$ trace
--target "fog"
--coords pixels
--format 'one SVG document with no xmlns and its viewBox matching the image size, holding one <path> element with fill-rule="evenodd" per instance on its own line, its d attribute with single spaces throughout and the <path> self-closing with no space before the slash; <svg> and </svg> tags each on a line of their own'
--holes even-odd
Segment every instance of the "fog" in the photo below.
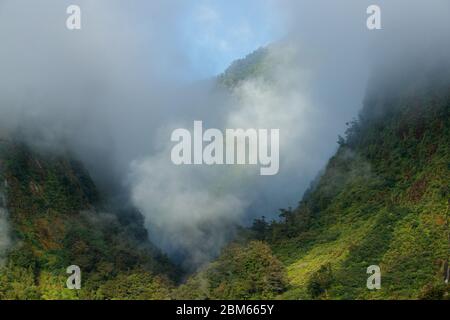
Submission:
<svg viewBox="0 0 450 320">
<path fill-rule="evenodd" d="M 3 265 L 5 261 L 5 257 L 12 243 L 10 235 L 9 224 L 7 218 L 8 220 L 8 211 L 5 207 L 4 195 L 1 191 L 0 194 L 0 267 L 3 266 Z"/>
<path fill-rule="evenodd" d="M 278 208 L 296 205 L 305 190 L 336 149 L 337 136 L 345 131 L 345 123 L 358 115 L 366 93 L 368 81 L 376 74 L 380 84 L 419 66 L 431 66 L 448 60 L 450 28 L 449 21 L 450 3 L 445 0 L 421 1 L 372 1 L 350 0 L 337 2 L 317 1 L 271 0 L 264 3 L 271 8 L 271 23 L 282 27 L 283 35 L 274 39 L 265 58 L 270 82 L 260 76 L 250 77 L 231 89 L 218 88 L 212 74 L 210 79 L 198 79 L 185 47 L 187 40 L 181 31 L 188 11 L 197 2 L 175 1 L 69 1 L 53 0 L 31 1 L 0 1 L 0 71 L 0 133 L 6 136 L 20 135 L 35 147 L 53 152 L 71 151 L 84 162 L 100 189 L 112 197 L 119 196 L 138 208 L 144 216 L 151 241 L 189 268 L 196 267 L 214 257 L 233 235 L 236 225 L 248 224 L 252 219 L 263 215 L 275 219 Z M 170 134 L 176 127 L 192 130 L 193 120 L 202 120 L 206 128 L 280 128 L 280 171 L 276 176 L 259 177 L 259 166 L 175 166 L 170 159 Z M 82 30 L 68 31 L 65 26 L 67 5 L 76 3 L 82 8 Z M 366 9 L 371 3 L 381 6 L 382 30 L 368 30 Z M 232 1 L 229 6 L 239 6 L 239 1 Z"/>
</svg>

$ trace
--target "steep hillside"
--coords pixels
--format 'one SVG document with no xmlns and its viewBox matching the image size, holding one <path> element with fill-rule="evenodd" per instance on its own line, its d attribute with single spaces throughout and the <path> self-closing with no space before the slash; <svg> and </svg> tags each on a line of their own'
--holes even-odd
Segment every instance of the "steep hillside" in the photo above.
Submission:
<svg viewBox="0 0 450 320">
<path fill-rule="evenodd" d="M 340 147 L 337 153 L 330 161 L 325 171 L 300 203 L 299 208 L 281 213 L 282 222 L 267 225 L 258 235 L 271 243 L 276 254 L 286 265 L 291 287 L 282 297 L 287 298 L 342 298 L 346 299 L 407 298 L 443 298 L 448 290 L 444 283 L 444 276 L 448 263 L 450 245 L 449 241 L 450 151 L 450 91 L 448 87 L 444 89 L 416 91 L 412 94 L 392 96 L 380 103 L 380 96 L 368 99 L 360 120 L 351 124 L 348 130 L 346 139 L 340 139 Z M 382 290 L 369 291 L 366 287 L 366 268 L 371 265 L 380 265 L 382 278 Z M 373 103 L 378 103 L 389 111 L 380 116 L 368 116 L 377 106 Z"/>
<path fill-rule="evenodd" d="M 268 48 L 260 48 L 252 53 L 248 54 L 245 58 L 234 61 L 225 71 L 223 74 L 219 75 L 218 80 L 219 82 L 228 88 L 232 88 L 238 84 L 241 81 L 248 79 L 252 77 L 261 76 L 268 76 L 269 73 L 268 70 L 272 66 L 268 60 Z"/>
<path fill-rule="evenodd" d="M 427 73 L 423 69 L 414 73 L 373 78 L 359 119 L 349 123 L 345 138 L 339 137 L 339 148 L 324 170 L 305 194 L 297 208 L 281 210 L 280 220 L 268 223 L 264 218 L 255 221 L 251 230 L 243 230 L 242 238 L 230 247 L 241 255 L 230 255 L 228 247 L 219 259 L 189 280 L 180 290 L 183 297 L 196 298 L 251 298 L 272 297 L 287 299 L 449 299 L 449 287 L 444 281 L 448 268 L 450 249 L 449 207 L 450 197 L 450 93 L 449 70 L 441 67 Z M 241 72 L 234 72 L 238 65 L 244 65 L 252 77 L 264 57 L 251 55 L 245 63 L 241 61 L 224 73 L 221 82 L 232 86 L 245 79 Z M 381 290 L 367 289 L 367 267 L 377 265 L 381 270 Z M 241 258 L 254 244 L 258 240 L 258 251 L 252 255 Z M 280 260 L 284 267 L 273 270 L 269 265 L 279 265 Z M 241 274 L 253 274 L 248 280 L 241 279 Z M 230 272 L 217 272 L 226 269 Z"/>
<path fill-rule="evenodd" d="M 102 299 L 117 298 L 168 298 L 171 285 L 169 278 L 174 275 L 175 269 L 165 257 L 148 242 L 147 233 L 143 226 L 140 214 L 131 209 L 111 209 L 100 197 L 99 193 L 82 165 L 66 157 L 48 153 L 44 155 L 32 150 L 20 142 L 0 141 L 0 186 L 1 204 L 4 216 L 3 225 L 8 234 L 3 232 L 2 237 L 8 236 L 8 245 L 3 248 L 4 257 L 3 266 L 0 270 L 0 299 L 43 299 L 76 298 Z M 82 290 L 66 290 L 66 268 L 71 265 L 79 265 L 82 273 Z"/>
<path fill-rule="evenodd" d="M 358 119 L 349 123 L 345 137 L 339 137 L 337 151 L 300 201 L 298 207 L 281 210 L 279 220 L 267 222 L 264 218 L 256 220 L 251 228 L 241 230 L 235 241 L 224 249 L 220 257 L 189 277 L 179 286 L 174 285 L 180 273 L 165 256 L 150 244 L 139 213 L 124 205 L 110 204 L 102 198 L 83 166 L 67 155 L 42 154 L 17 141 L 0 140 L 0 299 L 168 299 L 449 299 L 449 286 L 444 280 L 448 271 L 450 248 L 450 68 L 440 67 L 428 73 L 420 70 L 413 74 L 374 77 Z M 267 49 L 260 50 L 235 63 L 219 79 L 219 83 L 233 89 L 243 80 L 257 76 L 273 81 L 267 73 L 273 62 L 266 59 Z M 82 270 L 82 290 L 66 290 L 66 267 L 77 264 Z M 381 290 L 367 289 L 367 267 L 377 265 L 381 270 Z"/>
</svg>

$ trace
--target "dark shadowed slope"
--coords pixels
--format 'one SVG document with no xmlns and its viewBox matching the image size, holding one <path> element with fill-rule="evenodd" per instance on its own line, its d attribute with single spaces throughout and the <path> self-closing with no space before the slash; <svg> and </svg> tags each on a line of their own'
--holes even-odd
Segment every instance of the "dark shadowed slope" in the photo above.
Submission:
<svg viewBox="0 0 450 320">
<path fill-rule="evenodd" d="M 8 216 L 10 246 L 6 249 L 4 266 L 0 271 L 0 299 L 30 299 L 85 298 L 93 299 L 124 298 L 132 299 L 143 298 L 168 298 L 171 286 L 171 278 L 175 273 L 175 269 L 168 260 L 149 243 L 141 215 L 132 209 L 111 208 L 101 199 L 98 191 L 82 165 L 69 157 L 33 151 L 22 143 L 2 140 L 0 144 L 0 191 Z M 82 272 L 82 290 L 65 290 L 67 277 L 66 268 L 71 265 L 78 265 Z"/>
</svg>

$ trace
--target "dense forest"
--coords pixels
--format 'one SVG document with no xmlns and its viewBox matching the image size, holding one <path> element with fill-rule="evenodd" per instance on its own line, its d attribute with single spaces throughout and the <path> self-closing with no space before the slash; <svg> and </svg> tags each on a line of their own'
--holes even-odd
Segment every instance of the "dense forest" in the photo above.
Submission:
<svg viewBox="0 0 450 320">
<path fill-rule="evenodd" d="M 338 137 L 338 150 L 301 199 L 297 207 L 280 210 L 279 219 L 270 221 L 263 217 L 254 221 L 250 228 L 242 228 L 234 241 L 224 248 L 219 257 L 193 274 L 186 274 L 149 242 L 142 216 L 133 208 L 108 201 L 95 186 L 87 171 L 69 154 L 42 153 L 17 139 L 9 138 L 0 141 L 0 207 L 9 224 L 8 230 L 0 228 L 11 235 L 11 244 L 0 260 L 0 299 L 449 299 L 449 286 L 445 281 L 450 251 L 449 207 L 450 203 L 450 81 L 435 74 L 450 74 L 449 70 L 443 69 L 414 80 L 392 77 L 392 83 L 385 83 L 374 77 L 359 117 L 350 122 L 344 137 Z M 244 59 L 236 62 L 219 78 L 219 83 L 230 88 L 246 78 L 264 74 L 270 66 L 265 63 L 265 50 L 261 49 Z M 73 264 L 79 265 L 83 271 L 81 291 L 66 289 L 66 267 Z M 371 265 L 381 266 L 381 290 L 367 290 L 367 268 Z"/>
<path fill-rule="evenodd" d="M 0 273 L 0 299 L 63 299 L 70 298 L 93 299 L 127 298 L 142 299 L 155 299 L 167 297 L 172 284 L 171 279 L 176 279 L 177 270 L 166 257 L 148 242 L 148 236 L 142 222 L 142 216 L 133 209 L 116 207 L 112 208 L 103 200 L 88 174 L 80 163 L 59 155 L 43 154 L 17 141 L 0 141 L 0 193 L 5 204 L 0 203 L 6 209 L 11 227 L 12 244 L 6 255 L 4 265 Z M 66 268 L 74 264 L 83 269 L 82 278 L 83 290 L 70 290 L 66 288 Z"/>
<path fill-rule="evenodd" d="M 204 271 L 194 276 L 181 288 L 187 298 L 228 298 L 232 299 L 272 297 L 286 299 L 449 299 L 448 270 L 450 247 L 449 207 L 450 201 L 450 85 L 448 68 L 441 68 L 411 74 L 391 75 L 389 83 L 385 77 L 373 76 L 359 118 L 349 122 L 345 137 L 338 137 L 338 150 L 308 189 L 297 207 L 280 210 L 279 220 L 268 221 L 263 217 L 254 221 L 251 229 L 242 231 L 240 239 L 223 253 L 221 257 Z M 267 65 L 257 62 L 262 56 L 260 52 L 249 56 L 256 66 L 244 60 L 235 63 L 231 70 L 240 70 L 239 66 L 253 74 L 267 70 Z M 381 290 L 367 290 L 367 267 L 377 264 L 381 270 Z M 243 79 L 241 73 L 224 73 L 225 85 L 234 85 Z M 251 274 L 251 281 L 238 280 L 247 273 Z M 249 254 L 258 248 L 259 259 Z M 261 264 L 261 259 L 267 262 L 264 268 Z M 230 254 L 230 249 L 241 254 Z M 281 262 L 283 269 L 275 268 Z"/>
</svg>

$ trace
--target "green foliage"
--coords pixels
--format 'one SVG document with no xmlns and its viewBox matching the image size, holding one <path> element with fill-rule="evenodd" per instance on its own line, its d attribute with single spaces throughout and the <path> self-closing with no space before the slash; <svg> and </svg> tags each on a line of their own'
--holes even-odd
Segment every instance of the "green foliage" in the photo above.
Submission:
<svg viewBox="0 0 450 320">
<path fill-rule="evenodd" d="M 246 56 L 245 58 L 234 61 L 230 67 L 221 75 L 218 78 L 218 82 L 228 88 L 232 88 L 239 84 L 243 80 L 259 76 L 263 77 L 267 76 L 268 72 L 267 71 L 270 67 L 267 62 L 268 48 L 261 48 Z"/>
<path fill-rule="evenodd" d="M 450 295 L 448 294 L 450 290 L 449 285 L 442 282 L 441 283 L 433 284 L 429 284 L 424 287 L 420 293 L 419 298 L 419 299 L 424 300 L 450 300 Z"/>
<path fill-rule="evenodd" d="M 197 299 L 270 299 L 285 291 L 287 285 L 284 267 L 278 259 L 272 255 L 270 247 L 260 241 L 253 241 L 244 246 L 233 244 L 227 247 L 216 261 L 207 267 L 207 269 L 195 275 L 179 288 L 176 295 L 178 298 Z"/>
<path fill-rule="evenodd" d="M 317 298 L 324 295 L 327 296 L 327 290 L 329 290 L 332 284 L 334 279 L 331 264 L 327 263 L 329 264 L 324 265 L 317 271 L 311 276 L 308 282 L 307 289 L 308 293 L 310 294 L 312 298 Z"/>
<path fill-rule="evenodd" d="M 151 300 L 156 299 L 161 300 L 170 299 L 171 295 L 171 283 L 166 279 L 160 277 L 156 277 L 144 270 L 134 270 L 136 271 L 119 274 L 117 277 L 107 281 L 99 287 L 95 295 L 95 299 L 101 299 L 140 300 Z"/>
<path fill-rule="evenodd" d="M 393 80 L 370 89 L 359 117 L 348 124 L 345 137 L 338 136 L 338 150 L 325 169 L 306 192 L 297 207 L 281 210 L 279 221 L 267 222 L 264 217 L 255 221 L 252 227 L 241 232 L 241 242 L 228 245 L 217 259 L 175 288 L 173 282 L 180 274 L 165 256 L 148 243 L 141 215 L 133 210 L 110 210 L 103 202 L 89 176 L 80 164 L 64 157 L 53 155 L 39 155 L 22 144 L 0 141 L 0 192 L 6 193 L 14 245 L 8 253 L 7 262 L 0 270 L 0 299 L 279 299 L 449 299 L 449 285 L 443 281 L 449 264 L 450 236 L 449 202 L 450 194 L 450 92 L 446 78 L 431 74 L 428 79 L 403 79 L 395 84 Z M 260 49 L 246 58 L 235 62 L 219 79 L 219 84 L 232 89 L 243 80 L 256 77 L 267 81 L 271 67 L 267 49 Z M 83 271 L 83 285 L 80 291 L 65 290 L 65 268 L 73 263 L 79 265 Z M 367 269 L 369 265 L 379 265 L 382 273 L 381 291 L 366 289 Z"/>
<path fill-rule="evenodd" d="M 278 221 L 267 224 L 258 219 L 252 228 L 253 238 L 266 240 L 287 268 L 291 288 L 280 297 L 291 299 L 329 298 L 335 299 L 444 299 L 449 297 L 449 287 L 443 283 L 442 271 L 449 258 L 449 206 L 450 153 L 450 92 L 441 85 L 431 88 L 418 88 L 414 94 L 389 91 L 390 96 L 376 95 L 369 97 L 359 119 L 349 123 L 345 138 L 339 137 L 339 149 L 319 178 L 314 181 L 297 208 L 282 210 Z M 367 267 L 374 264 L 380 266 L 382 271 L 382 290 L 369 291 L 366 287 Z"/>
<path fill-rule="evenodd" d="M 15 300 L 40 299 L 41 297 L 40 293 L 35 283 L 35 276 L 32 268 L 16 267 L 10 264 L 9 265 L 0 269 L 0 300 Z"/>
<path fill-rule="evenodd" d="M 358 122 L 353 122 L 347 133 L 347 140 L 341 146 L 336 156 L 331 159 L 325 172 L 302 202 L 315 213 L 309 232 L 316 230 L 314 238 L 295 264 L 307 264 L 310 257 L 307 252 L 313 250 L 325 255 L 328 241 L 322 236 L 332 229 L 341 231 L 338 239 L 329 239 L 340 246 L 345 253 L 340 260 L 331 261 L 334 272 L 334 281 L 328 291 L 329 298 L 352 299 L 400 298 L 441 297 L 448 296 L 448 287 L 442 284 L 441 270 L 449 255 L 449 225 L 448 190 L 450 154 L 449 150 L 450 132 L 449 114 L 450 100 L 448 91 L 412 96 L 406 96 L 396 103 L 386 115 L 362 119 Z M 382 290 L 370 291 L 365 288 L 366 268 L 373 264 L 380 265 L 382 272 Z M 362 238 L 357 237 L 358 226 L 364 219 L 368 222 Z M 299 277 L 307 281 L 313 279 L 315 273 L 300 273 Z M 346 243 L 346 234 L 354 234 L 352 241 Z M 316 298 L 310 291 L 309 294 L 299 293 L 303 297 Z M 304 232 L 298 228 L 299 237 L 291 242 L 299 241 Z M 274 241 L 274 247 L 278 248 L 279 241 Z M 296 271 L 290 274 L 296 279 Z M 297 280 L 298 285 L 304 282 Z M 280 249 L 279 254 L 285 255 Z"/>
<path fill-rule="evenodd" d="M 135 218 L 140 215 L 132 209 L 112 209 L 101 201 L 98 192 L 88 174 L 79 163 L 53 154 L 43 155 L 28 148 L 23 143 L 0 141 L 0 176 L 3 186 L 0 190 L 6 197 L 13 239 L 13 244 L 7 255 L 7 265 L 0 269 L 0 299 L 58 299 L 101 298 L 106 299 L 125 298 L 126 294 L 120 290 L 121 286 L 130 285 L 130 298 L 143 299 L 168 297 L 171 285 L 169 280 L 160 280 L 166 277 L 174 278 L 177 270 L 167 258 L 149 243 L 142 219 Z M 82 271 L 82 290 L 70 290 L 66 288 L 66 268 L 73 264 L 78 265 Z M 139 270 L 131 275 L 130 270 Z M 142 280 L 139 289 L 136 284 Z"/>
</svg>

